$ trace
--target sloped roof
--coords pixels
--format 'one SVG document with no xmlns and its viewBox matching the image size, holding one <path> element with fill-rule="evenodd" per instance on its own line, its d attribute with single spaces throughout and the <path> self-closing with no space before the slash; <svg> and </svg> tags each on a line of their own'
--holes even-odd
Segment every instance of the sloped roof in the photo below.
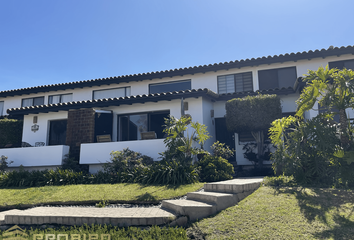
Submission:
<svg viewBox="0 0 354 240">
<path fill-rule="evenodd" d="M 206 88 L 202 89 L 196 89 L 153 94 L 145 94 L 141 95 L 124 97 L 103 99 L 82 101 L 76 101 L 64 103 L 41 105 L 27 107 L 15 108 L 8 109 L 7 113 L 11 115 L 34 114 L 52 112 L 63 111 L 67 111 L 71 109 L 92 108 L 98 108 L 131 104 L 136 103 L 156 102 L 165 100 L 170 101 L 174 99 L 188 98 L 192 98 L 205 97 L 213 101 L 224 101 L 229 100 L 233 98 L 240 98 L 249 95 L 256 95 L 260 93 L 265 94 L 273 94 L 284 95 L 288 94 L 295 93 L 295 91 L 292 87 L 288 87 L 290 88 L 272 89 L 253 92 L 241 92 L 229 94 L 218 94 Z"/>
<path fill-rule="evenodd" d="M 149 80 L 149 79 L 179 76 L 190 74 L 203 73 L 211 71 L 228 70 L 226 69 L 239 68 L 249 66 L 254 66 L 264 64 L 268 64 L 299 60 L 316 58 L 347 54 L 354 54 L 354 46 L 343 47 L 331 47 L 327 49 L 315 50 L 293 53 L 289 53 L 271 56 L 255 58 L 210 64 L 169 70 L 135 74 L 88 80 L 39 86 L 5 91 L 0 91 L 0 97 L 3 97 L 42 92 L 63 90 L 70 89 L 88 87 L 121 83 L 125 82 Z"/>
</svg>

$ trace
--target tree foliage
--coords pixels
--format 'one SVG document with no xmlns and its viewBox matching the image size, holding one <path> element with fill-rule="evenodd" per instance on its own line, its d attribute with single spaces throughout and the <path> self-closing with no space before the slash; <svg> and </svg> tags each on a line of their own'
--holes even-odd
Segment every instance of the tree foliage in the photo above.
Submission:
<svg viewBox="0 0 354 240">
<path fill-rule="evenodd" d="M 348 122 L 345 110 L 348 108 L 354 108 L 354 71 L 345 69 L 341 70 L 337 69 L 329 69 L 327 65 L 324 69 L 322 65 L 318 70 L 314 71 L 310 70 L 303 80 L 307 83 L 307 85 L 297 101 L 298 106 L 296 115 L 302 118 L 304 113 L 305 112 L 313 108 L 317 100 L 321 107 L 327 108 L 327 111 L 333 115 L 333 110 L 337 109 L 339 112 L 341 135 L 341 142 L 342 146 L 347 148 L 349 146 L 348 127 Z"/>
<path fill-rule="evenodd" d="M 164 142 L 166 144 L 167 150 L 162 153 L 163 158 L 170 160 L 177 159 L 184 160 L 188 162 L 192 160 L 192 156 L 202 152 L 202 147 L 206 140 L 210 138 L 210 136 L 205 125 L 201 124 L 198 122 L 191 122 L 190 117 L 181 117 L 179 120 L 172 116 L 168 117 L 170 118 L 165 119 L 165 126 L 164 132 L 168 135 Z M 192 132 L 191 135 L 188 130 L 190 124 Z M 199 146 L 196 145 L 199 144 Z"/>
</svg>

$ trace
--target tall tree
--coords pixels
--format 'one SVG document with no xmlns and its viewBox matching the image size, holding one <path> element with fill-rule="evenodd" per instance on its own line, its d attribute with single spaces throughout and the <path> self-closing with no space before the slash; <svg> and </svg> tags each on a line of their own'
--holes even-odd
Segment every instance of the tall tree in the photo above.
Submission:
<svg viewBox="0 0 354 240">
<path fill-rule="evenodd" d="M 348 121 L 346 113 L 346 108 L 354 108 L 354 71 L 345 69 L 341 70 L 337 69 L 329 69 L 327 65 L 325 69 L 321 66 L 317 71 L 310 70 L 303 80 L 307 83 L 307 85 L 297 101 L 298 106 L 296 115 L 302 118 L 305 111 L 312 109 L 317 101 L 323 107 L 327 108 L 328 112 L 333 112 L 333 108 L 339 110 L 339 120 L 341 132 L 341 141 L 342 147 L 349 147 L 348 128 Z"/>
</svg>

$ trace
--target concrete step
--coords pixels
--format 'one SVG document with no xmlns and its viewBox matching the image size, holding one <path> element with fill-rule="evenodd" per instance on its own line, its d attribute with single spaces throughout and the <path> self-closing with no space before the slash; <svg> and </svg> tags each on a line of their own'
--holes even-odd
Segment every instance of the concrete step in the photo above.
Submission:
<svg viewBox="0 0 354 240">
<path fill-rule="evenodd" d="M 198 201 L 202 202 L 216 205 L 216 211 L 218 212 L 222 210 L 232 206 L 238 203 L 239 199 L 238 194 L 219 193 L 217 192 L 189 192 L 191 193 L 187 193 L 187 199 L 190 200 Z"/>
<path fill-rule="evenodd" d="M 49 224 L 71 225 L 96 224 L 110 224 L 114 226 L 141 226 L 162 225 L 167 224 L 176 219 L 176 216 L 170 212 L 159 208 L 102 208 L 68 207 L 37 207 L 32 209 L 22 210 L 14 210 L 2 212 L 2 216 L 4 216 L 3 224 L 11 225 L 28 224 L 36 225 Z"/>
<path fill-rule="evenodd" d="M 177 215 L 188 216 L 190 221 L 194 221 L 214 214 L 217 212 L 217 208 L 215 204 L 211 204 L 197 201 L 189 200 L 164 200 L 161 207 L 162 209 L 166 209 L 173 212 Z"/>
<path fill-rule="evenodd" d="M 247 192 L 251 192 L 258 188 L 263 180 L 263 178 L 236 178 L 238 179 L 234 179 L 225 181 L 210 183 L 204 184 L 204 191 L 207 192 L 230 193 L 235 194 Z"/>
</svg>

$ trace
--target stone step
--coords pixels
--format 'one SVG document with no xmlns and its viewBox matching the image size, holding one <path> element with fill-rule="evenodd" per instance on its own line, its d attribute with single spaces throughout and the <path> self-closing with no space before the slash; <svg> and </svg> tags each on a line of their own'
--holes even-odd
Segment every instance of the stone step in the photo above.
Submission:
<svg viewBox="0 0 354 240">
<path fill-rule="evenodd" d="M 209 183 L 204 184 L 204 191 L 207 192 L 211 192 L 228 193 L 237 194 L 247 192 L 251 193 L 253 191 L 258 188 L 263 180 L 263 178 L 236 178 L 238 179 L 234 179 L 225 181 Z"/>
<path fill-rule="evenodd" d="M 198 201 L 202 202 L 216 205 L 216 211 L 218 212 L 222 210 L 232 206 L 238 203 L 239 199 L 238 194 L 219 193 L 217 192 L 189 192 L 191 193 L 187 193 L 187 199 L 190 200 Z"/>
<path fill-rule="evenodd" d="M 177 215 L 188 216 L 190 221 L 194 221 L 214 214 L 217 212 L 217 208 L 215 204 L 211 204 L 192 200 L 164 200 L 161 207 L 162 209 L 166 209 L 173 212 Z"/>
<path fill-rule="evenodd" d="M 37 207 L 32 209 L 22 210 L 12 210 L 2 214 L 4 217 L 3 224 L 11 225 L 28 224 L 34 225 L 51 224 L 69 225 L 98 224 L 110 224 L 114 226 L 141 226 L 162 225 L 167 224 L 176 219 L 176 216 L 170 212 L 159 208 L 102 208 L 68 207 Z"/>
</svg>

